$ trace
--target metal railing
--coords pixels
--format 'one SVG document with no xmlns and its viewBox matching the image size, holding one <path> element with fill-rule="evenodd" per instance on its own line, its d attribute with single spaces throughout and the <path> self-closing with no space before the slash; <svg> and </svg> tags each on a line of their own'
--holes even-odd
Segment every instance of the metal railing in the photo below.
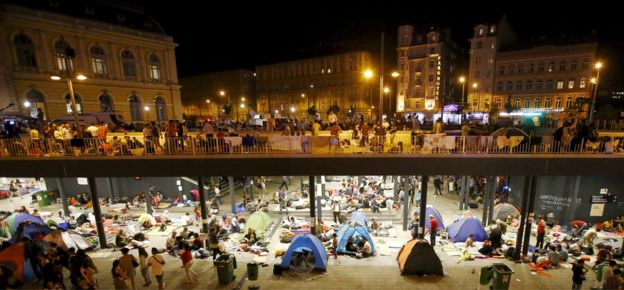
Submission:
<svg viewBox="0 0 624 290">
<path fill-rule="evenodd" d="M 109 139 L 106 141 L 96 138 L 64 140 L 54 139 L 40 139 L 22 138 L 0 139 L 0 159 L 16 156 L 139 156 L 168 155 L 189 155 L 193 156 L 210 155 L 254 154 L 361 154 L 384 153 L 407 154 L 560 154 L 619 153 L 624 152 L 624 140 L 618 138 L 606 141 L 581 139 L 557 140 L 550 136 L 527 138 L 529 137 L 479 136 L 447 136 L 443 134 L 423 134 L 415 136 L 406 135 L 360 136 L 356 139 L 350 134 L 340 134 L 340 140 L 331 136 L 256 136 L 213 138 L 194 137 L 150 138 L 143 142 L 136 140 Z"/>
</svg>

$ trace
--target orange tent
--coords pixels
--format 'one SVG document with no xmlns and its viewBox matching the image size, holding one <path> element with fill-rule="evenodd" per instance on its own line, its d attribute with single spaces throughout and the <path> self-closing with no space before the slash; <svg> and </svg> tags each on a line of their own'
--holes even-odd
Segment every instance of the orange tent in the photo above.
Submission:
<svg viewBox="0 0 624 290">
<path fill-rule="evenodd" d="M 24 251 L 24 244 L 20 242 L 12 246 L 7 248 L 0 253 L 0 263 L 8 266 L 15 271 L 15 276 L 19 279 L 23 279 L 25 254 Z"/>
<path fill-rule="evenodd" d="M 434 249 L 427 241 L 423 240 L 414 239 L 409 241 L 402 247 L 397 256 L 397 260 L 402 275 L 436 275 L 443 276 L 443 268 L 441 262 Z"/>
</svg>

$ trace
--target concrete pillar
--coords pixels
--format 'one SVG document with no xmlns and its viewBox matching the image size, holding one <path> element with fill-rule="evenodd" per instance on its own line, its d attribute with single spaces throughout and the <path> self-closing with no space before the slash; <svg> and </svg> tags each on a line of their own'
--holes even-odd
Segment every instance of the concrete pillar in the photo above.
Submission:
<svg viewBox="0 0 624 290">
<path fill-rule="evenodd" d="M 205 195 L 204 182 L 203 176 L 199 176 L 197 179 L 199 196 L 200 208 L 202 223 L 202 232 L 204 233 L 208 233 L 208 218 Z"/>
<path fill-rule="evenodd" d="M 403 204 L 403 218 L 402 216 L 403 224 L 402 222 L 403 227 L 403 231 L 406 231 L 408 226 L 409 212 L 411 198 L 408 197 L 410 196 L 406 194 Z M 407 191 L 409 192 L 409 188 Z"/>
<path fill-rule="evenodd" d="M 492 221 L 494 221 L 493 218 L 493 210 L 495 205 L 496 187 L 497 189 L 496 178 L 495 176 L 491 176 L 490 179 L 490 185 L 489 190 L 490 188 L 489 200 L 488 207 L 489 205 L 488 214 L 488 223 Z"/>
<path fill-rule="evenodd" d="M 146 195 L 146 212 L 149 214 L 153 214 L 152 202 L 153 192 L 155 186 L 154 185 L 150 185 L 149 189 Z"/>
<path fill-rule="evenodd" d="M 531 183 L 529 195 L 529 199 L 526 218 L 526 227 L 525 227 L 523 243 L 522 250 L 523 255 L 526 256 L 528 252 L 529 243 L 531 234 L 531 230 L 534 217 L 534 203 L 536 195 L 535 193 L 537 180 L 536 176 L 531 176 Z"/>
<path fill-rule="evenodd" d="M 522 199 L 520 224 L 518 230 L 514 254 L 514 260 L 519 261 L 520 259 L 520 255 L 522 248 L 522 243 L 524 239 L 525 221 L 526 221 L 528 204 L 529 199 L 530 185 L 530 177 L 525 175 L 524 180 L 523 195 Z"/>
<path fill-rule="evenodd" d="M 60 196 L 63 210 L 63 214 L 66 220 L 67 219 L 70 217 L 70 211 L 68 205 L 67 197 L 66 197 L 64 189 L 61 178 L 57 178 L 57 183 Z"/>
<path fill-rule="evenodd" d="M 113 202 L 114 198 L 114 191 L 113 186 L 112 177 L 108 177 L 107 180 L 108 180 L 109 190 L 110 197 L 111 203 L 115 203 Z"/>
<path fill-rule="evenodd" d="M 483 208 L 482 219 L 482 223 L 486 226 L 489 224 L 487 218 L 488 216 L 487 211 L 488 213 L 489 203 L 489 179 L 487 176 L 485 179 L 487 183 L 485 187 L 484 186 L 483 197 Z"/>
<path fill-rule="evenodd" d="M 106 236 L 105 235 L 102 218 L 101 210 L 99 202 L 99 198 L 97 192 L 97 188 L 96 183 L 94 177 L 88 177 L 88 182 L 90 190 L 91 197 L 96 224 L 97 231 L 101 249 L 107 248 Z"/>
<path fill-rule="evenodd" d="M 310 189 L 309 199 L 310 207 L 311 230 L 312 234 L 316 235 L 316 227 L 315 208 L 315 204 L 316 196 L 314 186 L 314 177 L 315 176 L 311 175 L 307 178 L 309 179 Z M 280 208 L 281 210 L 281 206 L 280 204 Z"/>
<path fill-rule="evenodd" d="M 420 214 L 420 218 L 419 233 L 418 235 L 419 239 L 423 239 L 425 234 L 426 226 L 425 222 L 426 214 L 427 195 L 428 187 L 428 176 L 424 175 L 420 178 L 422 178 L 421 183 L 422 190 L 421 195 Z"/>
<path fill-rule="evenodd" d="M 464 210 L 464 202 L 465 186 L 463 185 L 464 183 L 465 176 L 461 176 L 459 180 L 458 181 L 456 186 L 457 188 L 457 185 L 462 184 L 461 187 L 461 189 L 459 191 L 459 209 L 460 211 Z"/>
<path fill-rule="evenodd" d="M 229 189 L 231 206 L 231 212 L 232 214 L 236 214 L 235 194 L 234 187 L 234 177 L 232 176 L 228 176 L 229 185 Z"/>
</svg>

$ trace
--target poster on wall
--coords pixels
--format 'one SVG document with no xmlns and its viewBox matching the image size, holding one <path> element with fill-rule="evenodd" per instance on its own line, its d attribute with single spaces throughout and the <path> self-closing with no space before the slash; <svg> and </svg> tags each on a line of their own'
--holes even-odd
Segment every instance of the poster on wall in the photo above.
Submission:
<svg viewBox="0 0 624 290">
<path fill-rule="evenodd" d="M 604 213 L 604 209 L 605 205 L 604 203 L 597 203 L 591 205 L 590 214 L 590 216 L 595 217 L 602 217 Z"/>
</svg>

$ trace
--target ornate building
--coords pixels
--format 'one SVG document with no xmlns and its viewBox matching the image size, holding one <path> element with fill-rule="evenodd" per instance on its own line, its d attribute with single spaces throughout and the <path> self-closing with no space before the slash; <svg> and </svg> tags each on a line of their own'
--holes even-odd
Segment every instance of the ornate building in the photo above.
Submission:
<svg viewBox="0 0 624 290">
<path fill-rule="evenodd" d="M 371 54 L 367 52 L 354 52 L 259 66 L 256 67 L 256 86 L 257 90 L 256 99 L 258 112 L 265 114 L 274 114 L 296 118 L 305 118 L 307 114 L 307 109 L 313 106 L 323 115 L 329 111 L 331 105 L 337 105 L 339 109 L 338 115 L 345 116 L 351 109 L 367 118 L 371 115 L 375 116 L 375 106 L 378 102 L 379 91 L 378 68 L 374 66 Z M 364 79 L 364 71 L 371 69 L 373 73 L 373 77 L 369 79 Z"/>
<path fill-rule="evenodd" d="M 155 20 L 144 14 L 140 8 L 128 6 L 109 5 L 101 1 L 27 0 L 0 3 L 0 108 L 12 103 L 17 104 L 11 108 L 35 116 L 38 108 L 44 112 L 45 119 L 50 120 L 73 113 L 67 85 L 64 79 L 70 71 L 73 77 L 79 74 L 85 75 L 87 80 L 73 82 L 78 112 L 119 112 L 128 123 L 181 118 L 182 108 L 174 52 L 176 45 Z M 63 76 L 60 81 L 51 80 L 52 75 Z"/>
<path fill-rule="evenodd" d="M 398 83 L 398 90 L 396 106 L 397 112 L 406 112 L 439 110 L 444 102 L 449 102 L 458 96 L 456 81 L 458 77 L 456 73 L 459 61 L 460 55 L 454 42 L 450 39 L 450 35 L 435 30 L 422 34 L 415 33 L 413 25 L 405 25 L 398 28 L 398 64 L 400 76 Z"/>
</svg>

